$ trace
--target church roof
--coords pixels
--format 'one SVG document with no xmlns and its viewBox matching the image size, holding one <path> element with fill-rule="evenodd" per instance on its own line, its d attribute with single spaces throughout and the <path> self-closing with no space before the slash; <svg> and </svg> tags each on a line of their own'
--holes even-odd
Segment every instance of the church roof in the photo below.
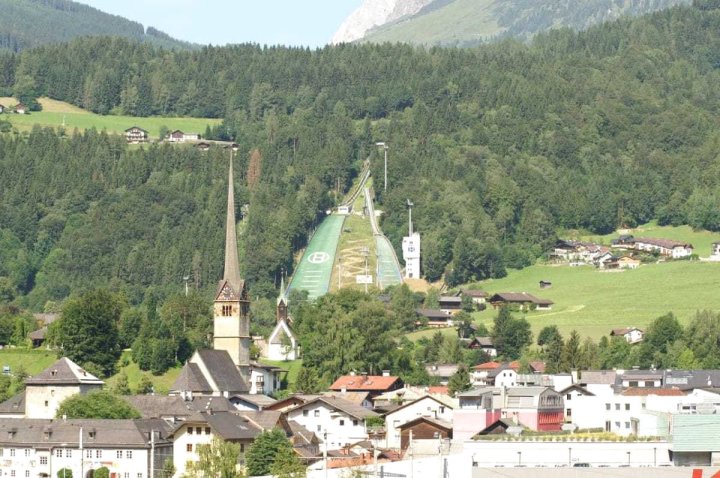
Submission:
<svg viewBox="0 0 720 478">
<path fill-rule="evenodd" d="M 67 357 L 63 357 L 41 372 L 25 381 L 26 385 L 102 385 L 104 382 L 86 371 Z"/>
<path fill-rule="evenodd" d="M 249 388 L 239 371 L 237 367 L 233 362 L 228 352 L 224 350 L 216 350 L 206 349 L 196 351 L 199 358 L 201 359 L 210 375 L 210 379 L 218 386 L 219 390 L 224 392 L 241 393 L 249 391 Z"/>
<path fill-rule="evenodd" d="M 223 279 L 229 281 L 231 285 L 239 295 L 244 287 L 244 282 L 241 277 L 240 273 L 236 229 L 234 198 L 233 171 L 232 156 L 231 158 L 229 169 L 227 204 L 226 229 L 224 273 Z"/>
<path fill-rule="evenodd" d="M 173 384 L 170 390 L 197 392 L 211 392 L 212 388 L 208 382 L 197 364 L 188 362 L 184 366 L 180 374 Z"/>
</svg>

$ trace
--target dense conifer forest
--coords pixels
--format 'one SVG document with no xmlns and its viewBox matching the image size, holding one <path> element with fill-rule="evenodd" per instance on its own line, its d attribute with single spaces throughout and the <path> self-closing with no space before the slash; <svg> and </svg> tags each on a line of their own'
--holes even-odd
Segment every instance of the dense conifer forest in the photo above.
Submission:
<svg viewBox="0 0 720 478">
<path fill-rule="evenodd" d="M 45 95 L 102 113 L 119 112 L 136 115 L 191 115 L 224 118 L 223 125 L 205 133 L 214 139 L 235 139 L 242 148 L 236 155 L 236 195 L 243 268 L 255 296 L 272 296 L 283 270 L 292 272 L 294 255 L 335 198 L 336 188 L 346 189 L 368 156 L 378 172 L 383 160 L 373 143 L 385 140 L 390 146 L 388 194 L 378 190 L 380 207 L 386 212 L 383 228 L 397 246 L 406 227 L 405 200 L 414 200 L 416 228 L 423 235 L 424 273 L 433 280 L 444 274 L 450 284 L 504 275 L 507 267 L 522 267 L 533 262 L 554 239 L 558 228 L 581 228 L 600 234 L 656 218 L 661 222 L 720 231 L 720 173 L 718 112 L 720 105 L 720 10 L 710 1 L 630 20 L 620 20 L 579 33 L 563 30 L 541 35 L 528 45 L 510 41 L 472 49 L 422 49 L 399 45 L 348 45 L 315 50 L 244 45 L 187 52 L 167 51 L 121 39 L 80 39 L 63 46 L 44 46 L 17 54 L 0 54 L 0 89 L 26 100 Z M 73 292 L 101 286 L 124 292 L 131 303 L 141 303 L 149 287 L 161 291 L 179 290 L 185 274 L 196 287 L 209 290 L 221 271 L 227 151 L 148 145 L 136 148 L 102 132 L 35 130 L 30 133 L 0 135 L 0 277 L 22 304 L 38 309 Z"/>
</svg>

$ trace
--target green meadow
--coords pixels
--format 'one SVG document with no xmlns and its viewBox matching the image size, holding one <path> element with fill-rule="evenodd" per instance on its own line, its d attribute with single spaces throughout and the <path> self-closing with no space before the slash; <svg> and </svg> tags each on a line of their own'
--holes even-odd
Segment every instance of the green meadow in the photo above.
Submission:
<svg viewBox="0 0 720 478">
<path fill-rule="evenodd" d="M 48 367 L 58 359 L 56 352 L 42 349 L 10 348 L 0 349 L 0 366 L 9 366 L 12 373 L 15 373 L 20 367 L 24 368 L 25 372 L 31 376 L 36 374 Z"/>
<path fill-rule="evenodd" d="M 162 126 L 172 130 L 178 129 L 187 132 L 195 132 L 203 134 L 208 125 L 212 126 L 220 124 L 221 120 L 217 119 L 200 118 L 144 117 L 121 116 L 111 115 L 99 115 L 59 101 L 42 98 L 39 101 L 44 110 L 23 115 L 11 114 L 0 114 L 0 120 L 8 121 L 19 131 L 30 131 L 34 125 L 54 128 L 63 127 L 66 131 L 71 132 L 75 129 L 83 130 L 95 128 L 99 131 L 105 130 L 109 133 L 120 134 L 130 127 L 137 126 L 148 131 L 151 140 L 158 140 Z M 0 98 L 0 104 L 7 106 L 16 103 L 12 98 Z"/>
</svg>

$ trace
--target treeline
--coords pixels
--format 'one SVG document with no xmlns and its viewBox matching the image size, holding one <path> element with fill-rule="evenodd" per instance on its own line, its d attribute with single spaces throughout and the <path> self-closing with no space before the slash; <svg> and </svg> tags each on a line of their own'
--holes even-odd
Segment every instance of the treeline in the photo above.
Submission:
<svg viewBox="0 0 720 478">
<path fill-rule="evenodd" d="M 239 231 L 244 272 L 256 296 L 271 296 L 283 270 L 291 273 L 293 256 L 337 193 L 347 189 L 362 160 L 370 156 L 374 172 L 384 168 L 377 140 L 390 144 L 388 192 L 377 186 L 384 230 L 398 247 L 407 228 L 406 199 L 413 199 L 415 227 L 423 236 L 423 271 L 432 281 L 442 276 L 451 284 L 505 275 L 507 268 L 529 265 L 553 243 L 558 228 L 586 229 L 599 234 L 657 218 L 661 222 L 720 231 L 720 131 L 716 120 L 720 106 L 720 10 L 704 7 L 675 8 L 632 20 L 622 20 L 579 33 L 563 30 L 540 36 L 530 45 L 508 42 L 469 50 L 441 49 L 424 50 L 400 45 L 347 45 L 315 50 L 244 45 L 189 52 L 168 52 L 120 39 L 82 39 L 61 47 L 45 46 L 16 55 L 0 55 L 3 85 L 28 97 L 47 95 L 102 112 L 220 116 L 225 122 L 209 132 L 211 137 L 235 139 L 242 147 L 236 162 L 238 207 L 250 204 Z M 36 129 L 26 140 L 7 136 L 0 140 L 0 226 L 4 243 L 11 244 L 8 262 L 0 262 L 0 276 L 7 276 L 34 307 L 95 283 L 126 289 L 135 304 L 147 287 L 177 284 L 185 274 L 203 288 L 221 274 L 223 197 L 227 153 L 155 146 L 130 150 L 121 139 L 94 132 L 69 136 Z M 252 169 L 249 152 L 257 148 Z"/>
<path fill-rule="evenodd" d="M 167 48 L 191 48 L 190 44 L 173 39 L 163 32 L 151 27 L 146 32 L 142 24 L 114 15 L 109 14 L 83 4 L 67 0 L 0 0 L 0 11 L 4 12 L 0 18 L 0 50 L 16 52 L 44 44 L 66 42 L 78 37 L 103 35 L 117 36 L 150 43 L 156 46 Z"/>
</svg>

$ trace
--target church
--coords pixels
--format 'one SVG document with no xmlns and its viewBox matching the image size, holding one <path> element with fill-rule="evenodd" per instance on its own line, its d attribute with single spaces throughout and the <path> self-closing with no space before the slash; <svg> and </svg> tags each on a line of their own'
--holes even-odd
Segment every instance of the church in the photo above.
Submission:
<svg viewBox="0 0 720 478">
<path fill-rule="evenodd" d="M 283 369 L 252 362 L 250 351 L 251 342 L 250 329 L 250 302 L 245 281 L 241 278 L 236 233 L 232 160 L 229 165 L 224 272 L 216 290 L 213 308 L 213 350 L 197 350 L 185 365 L 170 391 L 171 395 L 180 395 L 187 399 L 197 396 L 214 396 L 242 400 L 243 395 L 253 394 L 270 395 L 280 388 Z"/>
</svg>

